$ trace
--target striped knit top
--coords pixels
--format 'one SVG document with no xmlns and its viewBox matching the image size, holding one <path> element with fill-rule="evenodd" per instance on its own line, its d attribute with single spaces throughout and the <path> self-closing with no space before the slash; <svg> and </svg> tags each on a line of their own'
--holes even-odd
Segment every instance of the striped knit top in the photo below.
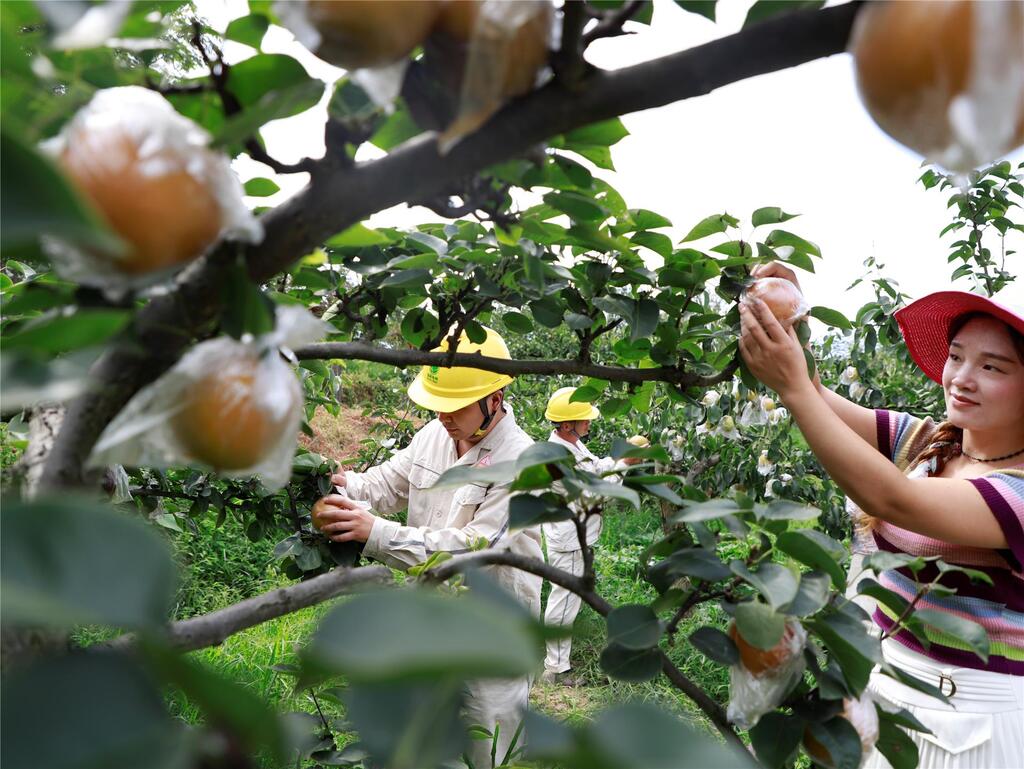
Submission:
<svg viewBox="0 0 1024 769">
<path fill-rule="evenodd" d="M 940 663 L 1024 676 L 1024 505 L 1024 465 L 997 470 L 970 480 L 988 505 L 1005 535 L 1009 548 L 999 550 L 955 545 L 921 535 L 879 520 L 873 530 L 873 538 L 879 550 L 925 557 L 938 556 L 947 563 L 982 571 L 991 578 L 993 585 L 972 581 L 962 573 L 952 572 L 944 575 L 940 584 L 957 590 L 956 595 L 945 597 L 924 596 L 917 607 L 943 611 L 973 621 L 985 628 L 990 640 L 990 655 L 987 665 L 964 642 L 931 626 L 925 626 L 930 647 L 926 650 L 917 638 L 905 629 L 892 636 L 899 643 Z M 928 447 L 938 425 L 930 419 L 919 419 L 904 413 L 876 410 L 877 443 L 881 452 L 911 477 L 925 477 L 934 471 L 936 464 L 926 462 L 911 470 L 913 460 Z M 879 583 L 910 601 L 916 594 L 914 576 L 908 568 L 887 570 L 879 575 Z M 892 627 L 897 615 L 879 602 L 873 619 L 885 631 Z M 933 562 L 917 574 L 920 582 L 931 582 L 939 572 Z"/>
</svg>

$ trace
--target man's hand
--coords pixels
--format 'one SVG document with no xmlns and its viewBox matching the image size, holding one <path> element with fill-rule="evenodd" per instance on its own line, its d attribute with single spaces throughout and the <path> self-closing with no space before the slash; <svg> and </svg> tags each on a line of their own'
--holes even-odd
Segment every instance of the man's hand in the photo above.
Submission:
<svg viewBox="0 0 1024 769">
<path fill-rule="evenodd" d="M 338 487 L 345 488 L 346 486 L 346 474 L 344 470 L 334 473 L 330 476 L 330 480 L 331 484 Z"/>
<path fill-rule="evenodd" d="M 350 499 L 340 495 L 328 495 L 315 503 L 312 509 L 312 521 L 314 526 L 335 542 L 359 541 L 367 542 L 376 517 Z"/>
</svg>

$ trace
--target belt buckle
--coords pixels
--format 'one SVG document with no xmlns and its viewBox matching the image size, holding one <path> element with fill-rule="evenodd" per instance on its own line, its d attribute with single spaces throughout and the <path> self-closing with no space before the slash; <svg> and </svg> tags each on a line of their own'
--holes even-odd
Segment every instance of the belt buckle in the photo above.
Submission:
<svg viewBox="0 0 1024 769">
<path fill-rule="evenodd" d="M 941 673 L 939 676 L 939 681 L 938 686 L 940 693 L 949 698 L 955 696 L 957 689 L 956 683 L 951 676 L 945 673 Z M 949 691 L 947 695 L 945 688 L 946 681 L 949 685 Z"/>
</svg>

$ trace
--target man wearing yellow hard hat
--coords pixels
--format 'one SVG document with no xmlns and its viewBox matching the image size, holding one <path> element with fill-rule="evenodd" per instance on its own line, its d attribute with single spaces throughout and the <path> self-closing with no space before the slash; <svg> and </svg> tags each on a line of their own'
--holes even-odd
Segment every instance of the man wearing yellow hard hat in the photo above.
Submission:
<svg viewBox="0 0 1024 769">
<path fill-rule="evenodd" d="M 513 377 L 473 368 L 424 366 L 408 389 L 409 397 L 418 405 L 438 414 L 414 435 L 409 445 L 385 462 L 362 473 L 347 471 L 331 476 L 338 492 L 319 500 L 313 508 L 313 524 L 335 541 L 365 541 L 364 554 L 401 570 L 419 564 L 438 551 L 457 553 L 469 551 L 483 537 L 489 543 L 532 558 L 542 558 L 540 532 L 535 528 L 509 531 L 509 485 L 471 483 L 458 488 L 432 489 L 439 476 L 453 466 L 485 466 L 515 459 L 534 442 L 516 423 L 511 407 L 504 402 L 504 390 Z M 470 722 L 500 728 L 497 756 L 504 756 L 528 703 L 529 679 L 474 680 L 468 688 L 467 716 Z M 498 566 L 490 574 L 539 618 L 542 579 L 513 568 Z M 499 333 L 486 328 L 486 339 L 477 345 L 463 333 L 456 351 L 506 359 L 512 357 Z M 474 739 L 469 754 L 474 766 L 489 766 L 491 743 Z M 384 517 L 408 509 L 406 526 Z M 447 341 L 436 351 L 447 351 Z M 356 503 L 369 503 L 370 511 Z"/>
<path fill-rule="evenodd" d="M 576 391 L 576 387 L 565 387 L 558 390 L 550 397 L 544 417 L 556 425 L 548 441 L 567 447 L 573 454 L 580 468 L 592 473 L 602 474 L 640 461 L 636 459 L 625 459 L 620 462 L 610 457 L 600 458 L 593 454 L 584 443 L 592 421 L 600 416 L 599 410 L 589 402 L 570 400 Z M 577 576 L 583 573 L 582 547 L 573 519 L 542 524 L 549 564 Z M 573 684 L 570 660 L 571 636 L 547 640 L 542 680 L 548 683 Z M 581 605 L 580 596 L 552 583 L 544 616 L 545 625 L 571 628 Z M 588 517 L 586 525 L 586 543 L 592 547 L 601 533 L 602 516 Z M 639 435 L 629 440 L 636 443 Z"/>
</svg>

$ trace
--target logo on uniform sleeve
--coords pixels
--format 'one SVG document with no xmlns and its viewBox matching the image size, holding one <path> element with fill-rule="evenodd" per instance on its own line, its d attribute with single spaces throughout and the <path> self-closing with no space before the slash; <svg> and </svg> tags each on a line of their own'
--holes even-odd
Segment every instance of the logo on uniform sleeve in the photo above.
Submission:
<svg viewBox="0 0 1024 769">
<path fill-rule="evenodd" d="M 487 454 L 475 463 L 474 467 L 487 467 L 491 465 L 491 455 Z"/>
</svg>

